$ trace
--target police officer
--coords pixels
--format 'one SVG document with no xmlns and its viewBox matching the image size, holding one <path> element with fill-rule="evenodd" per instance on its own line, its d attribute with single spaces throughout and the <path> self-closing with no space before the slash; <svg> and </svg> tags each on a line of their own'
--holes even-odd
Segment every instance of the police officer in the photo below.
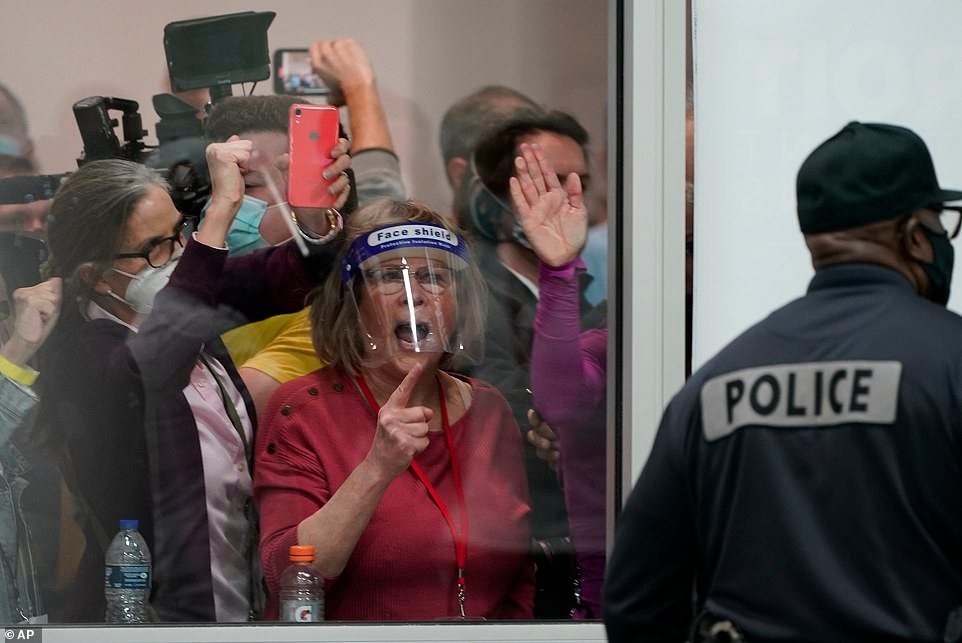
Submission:
<svg viewBox="0 0 962 643">
<path fill-rule="evenodd" d="M 925 142 L 909 130 L 894 125 L 851 123 L 813 151 L 797 176 L 797 214 L 816 271 L 806 295 L 779 309 L 732 342 L 690 379 L 666 409 L 649 459 L 625 507 L 610 560 L 605 595 L 605 621 L 610 641 L 684 641 L 691 626 L 694 640 L 805 641 L 940 640 L 962 598 L 962 318 L 946 309 L 953 261 L 951 239 L 959 232 L 959 213 L 943 204 L 962 199 L 962 192 L 940 189 Z"/>
</svg>

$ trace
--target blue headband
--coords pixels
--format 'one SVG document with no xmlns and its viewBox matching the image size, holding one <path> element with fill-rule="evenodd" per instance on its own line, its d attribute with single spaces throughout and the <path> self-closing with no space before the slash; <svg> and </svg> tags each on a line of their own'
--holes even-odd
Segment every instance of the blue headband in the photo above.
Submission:
<svg viewBox="0 0 962 643">
<path fill-rule="evenodd" d="M 375 230 L 354 240 L 350 249 L 342 261 L 342 284 L 351 280 L 362 263 L 371 258 L 385 252 L 406 248 L 422 248 L 440 250 L 449 253 L 468 263 L 467 249 L 460 238 L 442 225 L 423 223 L 411 223 L 387 226 Z"/>
</svg>

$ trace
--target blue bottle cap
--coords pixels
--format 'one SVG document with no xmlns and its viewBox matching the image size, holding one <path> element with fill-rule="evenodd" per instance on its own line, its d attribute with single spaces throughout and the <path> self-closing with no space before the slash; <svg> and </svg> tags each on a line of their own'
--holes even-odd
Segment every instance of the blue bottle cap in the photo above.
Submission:
<svg viewBox="0 0 962 643">
<path fill-rule="evenodd" d="M 131 529 L 139 529 L 139 521 L 135 519 L 121 519 L 119 522 L 120 529 L 124 530 Z"/>
</svg>

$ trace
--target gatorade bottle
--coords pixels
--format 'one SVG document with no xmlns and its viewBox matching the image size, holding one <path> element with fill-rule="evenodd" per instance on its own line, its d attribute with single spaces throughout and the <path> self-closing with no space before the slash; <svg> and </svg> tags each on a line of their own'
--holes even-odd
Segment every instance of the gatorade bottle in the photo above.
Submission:
<svg viewBox="0 0 962 643">
<path fill-rule="evenodd" d="M 323 580 L 313 566 L 314 556 L 314 546 L 290 546 L 289 553 L 291 564 L 283 573 L 280 579 L 279 608 L 279 620 L 290 622 L 319 622 L 324 620 L 324 603 Z"/>
</svg>

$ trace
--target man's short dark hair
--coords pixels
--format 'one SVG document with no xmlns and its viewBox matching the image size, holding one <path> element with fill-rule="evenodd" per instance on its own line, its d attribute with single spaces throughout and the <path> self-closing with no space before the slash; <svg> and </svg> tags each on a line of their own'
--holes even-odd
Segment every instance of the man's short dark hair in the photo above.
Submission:
<svg viewBox="0 0 962 643">
<path fill-rule="evenodd" d="M 267 96 L 249 96 L 227 97 L 216 103 L 211 110 L 206 122 L 205 128 L 207 139 L 212 142 L 224 142 L 233 135 L 248 132 L 262 131 L 288 133 L 289 125 L 289 112 L 291 105 L 303 102 L 300 98 L 292 96 L 265 95 Z"/>
<path fill-rule="evenodd" d="M 478 142 L 490 131 L 506 121 L 543 113 L 543 109 L 531 98 L 513 89 L 504 86 L 490 85 L 481 88 L 453 104 L 445 113 L 441 122 L 439 134 L 441 153 L 445 166 L 453 157 L 469 158 Z"/>
<path fill-rule="evenodd" d="M 587 157 L 588 131 L 572 116 L 562 112 L 553 111 L 536 115 L 529 115 L 505 122 L 479 142 L 472 156 L 473 163 L 469 171 L 469 179 L 463 181 L 456 192 L 453 209 L 459 224 L 476 238 L 501 241 L 500 235 L 505 234 L 504 223 L 510 212 L 509 179 L 515 173 L 514 163 L 522 138 L 542 132 L 555 134 L 572 139 L 580 146 Z M 479 180 L 485 189 L 478 189 Z"/>
<path fill-rule="evenodd" d="M 515 174 L 514 162 L 522 138 L 541 132 L 556 134 L 574 140 L 584 151 L 589 141 L 589 133 L 572 115 L 559 111 L 553 111 L 540 116 L 528 116 L 509 121 L 480 141 L 474 153 L 475 168 L 479 177 L 489 189 L 499 197 L 505 199 L 509 199 L 509 178 Z"/>
</svg>

